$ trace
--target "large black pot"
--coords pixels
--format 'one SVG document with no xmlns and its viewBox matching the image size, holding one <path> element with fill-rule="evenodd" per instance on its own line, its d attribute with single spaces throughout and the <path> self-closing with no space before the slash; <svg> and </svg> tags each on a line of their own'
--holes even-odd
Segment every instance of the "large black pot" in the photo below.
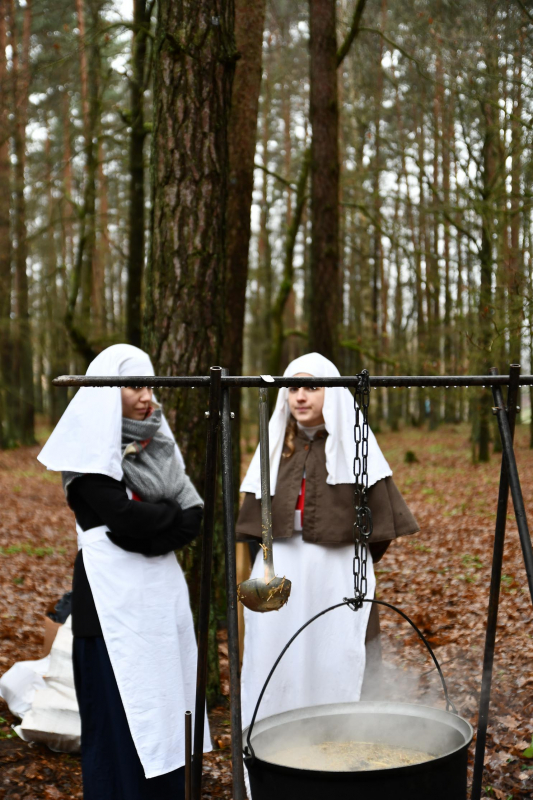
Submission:
<svg viewBox="0 0 533 800">
<path fill-rule="evenodd" d="M 473 736 L 473 729 L 469 723 L 453 713 L 424 706 L 404 703 L 364 702 L 324 705 L 290 711 L 255 722 L 250 740 L 251 748 L 245 760 L 249 775 L 253 800 L 344 800 L 466 800 L 467 776 L 467 750 Z M 386 769 L 352 772 L 330 772 L 281 766 L 270 761 L 275 752 L 302 742 L 316 744 L 326 741 L 364 741 L 409 747 L 436 756 L 433 760 L 414 765 Z M 243 732 L 243 744 L 246 744 L 248 729 Z"/>
</svg>

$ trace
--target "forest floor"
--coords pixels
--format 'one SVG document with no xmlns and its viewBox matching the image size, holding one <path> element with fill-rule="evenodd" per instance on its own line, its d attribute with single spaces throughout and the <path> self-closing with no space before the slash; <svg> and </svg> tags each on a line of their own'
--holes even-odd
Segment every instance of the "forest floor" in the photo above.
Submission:
<svg viewBox="0 0 533 800">
<path fill-rule="evenodd" d="M 379 597 L 404 609 L 424 631 L 443 666 L 451 697 L 460 714 L 476 726 L 500 459 L 496 454 L 489 464 L 472 466 L 467 426 L 443 426 L 435 432 L 407 429 L 399 433 L 382 433 L 378 438 L 393 468 L 396 481 L 419 522 L 421 533 L 396 542 L 376 567 Z M 76 551 L 72 516 L 64 502 L 59 476 L 44 471 L 35 459 L 39 448 L 0 452 L 0 492 L 3 500 L 0 516 L 0 675 L 17 660 L 36 659 L 41 655 L 44 614 L 70 586 L 72 566 Z M 533 617 L 514 517 L 510 508 L 506 544 L 483 797 L 504 800 L 532 798 L 533 790 L 533 759 L 523 756 L 533 741 Z M 21 800 L 83 798 L 79 757 L 53 753 L 41 745 L 30 746 L 18 739 L 9 727 L 15 720 L 0 700 L 0 799 Z M 389 611 L 381 613 L 386 677 L 392 691 L 444 707 L 434 669 L 407 625 Z M 228 710 L 222 705 L 211 712 L 212 731 L 216 749 L 206 757 L 204 798 L 231 798 Z M 528 517 L 533 521 L 533 451 L 528 449 L 528 430 L 517 428 L 517 456 Z M 412 451 L 419 461 L 405 464 L 405 452 Z"/>
</svg>

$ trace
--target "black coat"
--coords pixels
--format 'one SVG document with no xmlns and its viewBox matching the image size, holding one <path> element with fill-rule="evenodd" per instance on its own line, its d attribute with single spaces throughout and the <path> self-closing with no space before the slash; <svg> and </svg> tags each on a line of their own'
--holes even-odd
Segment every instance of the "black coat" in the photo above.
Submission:
<svg viewBox="0 0 533 800">
<path fill-rule="evenodd" d="M 199 535 L 203 509 L 197 506 L 184 510 L 173 500 L 165 500 L 157 503 L 139 502 L 128 498 L 125 484 L 102 474 L 87 474 L 73 480 L 68 489 L 68 501 L 80 526 L 84 531 L 104 524 L 110 529 L 108 535 L 113 543 L 128 551 L 140 553 L 148 557 L 163 555 L 187 545 Z M 73 582 L 72 609 L 72 627 L 74 636 L 101 636 L 102 632 L 83 562 L 83 554 L 80 549 L 75 560 Z"/>
</svg>

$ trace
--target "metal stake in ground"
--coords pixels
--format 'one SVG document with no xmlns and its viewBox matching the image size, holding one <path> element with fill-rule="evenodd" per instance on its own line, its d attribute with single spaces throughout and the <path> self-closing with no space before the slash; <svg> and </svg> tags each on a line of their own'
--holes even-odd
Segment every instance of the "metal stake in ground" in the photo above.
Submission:
<svg viewBox="0 0 533 800">
<path fill-rule="evenodd" d="M 201 800 L 201 791 L 203 756 L 204 724 L 208 660 L 209 617 L 210 607 L 214 521 L 217 470 L 216 466 L 221 399 L 221 378 L 222 370 L 219 366 L 210 368 L 209 419 L 207 437 L 205 471 L 203 539 L 202 546 L 201 584 L 198 618 L 198 653 L 192 772 L 192 800 Z"/>
<path fill-rule="evenodd" d="M 493 386 L 493 395 L 495 403 L 495 412 L 497 417 L 502 443 L 503 453 L 507 469 L 509 482 L 525 567 L 530 595 L 533 604 L 533 550 L 525 510 L 513 445 L 512 437 L 500 386 Z"/>
<path fill-rule="evenodd" d="M 487 624 L 484 653 L 482 680 L 475 753 L 471 800 L 479 800 L 481 794 L 489 710 L 499 602 L 509 490 L 508 472 L 503 452 L 502 459 L 493 552 Z M 510 365 L 510 380 L 507 401 L 508 408 L 507 414 L 512 439 L 514 435 L 520 369 L 520 365 Z M 497 375 L 497 369 L 493 368 L 491 372 Z"/>
<path fill-rule="evenodd" d="M 229 388 L 225 387 L 222 391 L 221 449 L 222 487 L 224 523 L 228 640 L 228 654 L 230 678 L 230 699 L 231 741 L 233 784 L 233 800 L 246 800 L 244 781 L 242 751 L 242 731 L 238 617 L 234 515 L 233 469 L 232 458 L 231 419 Z M 224 369 L 223 374 L 228 372 Z"/>
</svg>

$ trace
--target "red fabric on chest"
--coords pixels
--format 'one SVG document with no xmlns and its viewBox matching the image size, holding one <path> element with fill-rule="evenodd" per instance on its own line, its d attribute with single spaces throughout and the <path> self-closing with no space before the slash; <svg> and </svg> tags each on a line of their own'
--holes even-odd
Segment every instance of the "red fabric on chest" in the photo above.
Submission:
<svg viewBox="0 0 533 800">
<path fill-rule="evenodd" d="M 305 495 L 305 487 L 306 481 L 305 477 L 303 477 L 300 491 L 295 508 L 295 510 L 299 510 L 301 515 L 301 523 L 303 528 L 304 515 Z"/>
</svg>

